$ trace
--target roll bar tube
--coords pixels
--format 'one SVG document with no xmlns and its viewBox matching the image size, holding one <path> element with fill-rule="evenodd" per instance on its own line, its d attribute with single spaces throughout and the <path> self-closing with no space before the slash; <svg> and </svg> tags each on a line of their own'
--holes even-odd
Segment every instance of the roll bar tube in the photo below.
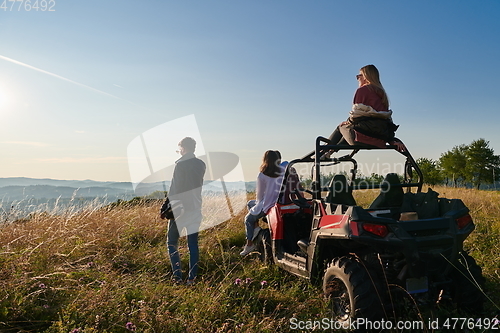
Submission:
<svg viewBox="0 0 500 333">
<path fill-rule="evenodd" d="M 328 139 L 320 136 L 316 138 L 315 150 L 302 158 L 301 161 L 312 161 L 314 156 L 314 169 L 312 187 L 313 199 L 321 199 L 321 192 L 322 190 L 320 182 L 320 160 L 322 155 L 330 150 L 351 150 L 353 151 L 348 157 L 351 159 L 345 159 L 346 161 L 353 160 L 352 157 L 360 150 L 382 150 L 393 149 L 397 151 L 397 147 L 393 145 L 389 145 L 383 148 L 365 145 L 331 145 Z M 416 171 L 418 179 L 416 183 L 409 183 L 410 179 L 407 179 L 408 175 L 405 174 L 405 183 L 399 185 L 397 186 L 406 187 L 409 191 L 411 187 L 417 187 L 417 192 L 421 191 L 423 184 L 423 174 L 412 156 L 408 150 L 399 153 L 406 157 L 407 163 Z M 370 187 L 359 185 L 353 185 L 351 189 L 373 189 L 382 188 L 384 185 L 374 185 Z"/>
</svg>

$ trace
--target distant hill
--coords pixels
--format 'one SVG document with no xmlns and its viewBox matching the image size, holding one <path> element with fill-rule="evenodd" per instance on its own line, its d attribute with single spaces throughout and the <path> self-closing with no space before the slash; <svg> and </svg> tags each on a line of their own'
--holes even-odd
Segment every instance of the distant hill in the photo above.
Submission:
<svg viewBox="0 0 500 333">
<path fill-rule="evenodd" d="M 89 198 L 102 197 L 117 198 L 133 196 L 135 194 L 132 190 L 110 187 L 100 187 L 94 186 L 92 187 L 78 188 L 66 186 L 38 185 L 28 185 L 26 186 L 10 186 L 0 187 L 0 198 L 3 198 L 7 200 L 22 200 L 32 198 L 42 199 L 63 198 Z"/>
<path fill-rule="evenodd" d="M 40 179 L 20 177 L 14 178 L 0 178 L 0 201 L 7 202 L 31 199 L 46 200 L 60 198 L 64 199 L 69 198 L 91 198 L 106 197 L 110 200 L 125 199 L 135 196 L 131 182 L 103 182 L 88 180 L 67 180 L 45 179 Z"/>
<path fill-rule="evenodd" d="M 129 182 L 105 182 L 89 180 L 68 180 L 46 179 L 41 179 L 21 177 L 12 177 L 10 178 L 0 178 L 0 187 L 13 186 L 24 186 L 39 185 L 60 186 L 77 188 L 94 187 L 108 187 L 115 188 L 128 189 L 132 190 L 132 184 Z"/>
<path fill-rule="evenodd" d="M 35 211 L 48 211 L 55 212 L 62 211 L 67 207 L 82 208 L 89 204 L 107 204 L 119 200 L 129 200 L 137 196 L 146 196 L 158 191 L 168 191 L 170 187 L 170 181 L 155 183 L 142 183 L 134 190 L 131 182 L 104 182 L 89 180 L 70 180 L 40 179 L 20 177 L 0 178 L 0 220 L 4 219 L 1 214 L 11 215 L 14 210 L 17 218 Z M 242 188 L 249 192 L 255 191 L 255 182 L 231 182 L 225 183 L 226 191 L 241 191 Z M 223 189 L 221 182 L 206 181 L 203 189 L 204 193 L 222 193 Z"/>
<path fill-rule="evenodd" d="M 123 199 L 121 196 L 127 197 L 132 196 L 145 196 L 157 191 L 168 191 L 170 187 L 170 181 L 154 183 L 142 183 L 134 190 L 131 182 L 107 182 L 88 180 L 68 180 L 42 179 L 19 177 L 13 177 L 11 178 L 0 178 L 0 199 L 21 200 L 29 198 L 34 198 L 41 199 L 83 197 L 89 198 L 102 197 L 106 196 L 110 199 L 114 197 Z M 226 187 L 229 191 L 242 188 L 244 186 L 248 192 L 255 191 L 255 181 L 251 182 L 226 182 Z M 204 191 L 212 191 L 217 192 L 222 191 L 222 187 L 220 183 L 214 182 L 207 180 L 204 186 Z"/>
</svg>

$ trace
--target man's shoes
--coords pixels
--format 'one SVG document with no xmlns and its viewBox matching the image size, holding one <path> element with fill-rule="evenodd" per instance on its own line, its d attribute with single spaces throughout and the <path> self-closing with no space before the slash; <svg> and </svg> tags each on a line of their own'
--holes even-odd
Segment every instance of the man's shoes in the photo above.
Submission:
<svg viewBox="0 0 500 333">
<path fill-rule="evenodd" d="M 254 229 L 253 238 L 252 236 L 252 241 L 257 237 L 261 229 L 260 227 L 255 227 Z"/>
<path fill-rule="evenodd" d="M 181 285 L 183 283 L 181 278 L 175 277 L 173 279 L 172 277 L 172 282 L 177 285 Z"/>
<path fill-rule="evenodd" d="M 249 246 L 247 245 L 246 244 L 242 252 L 240 252 L 241 257 L 242 256 L 245 256 L 250 253 L 254 251 L 256 249 L 256 245 L 254 244 Z"/>
<path fill-rule="evenodd" d="M 195 279 L 189 279 L 186 281 L 186 285 L 188 286 L 192 286 L 196 283 Z"/>
</svg>

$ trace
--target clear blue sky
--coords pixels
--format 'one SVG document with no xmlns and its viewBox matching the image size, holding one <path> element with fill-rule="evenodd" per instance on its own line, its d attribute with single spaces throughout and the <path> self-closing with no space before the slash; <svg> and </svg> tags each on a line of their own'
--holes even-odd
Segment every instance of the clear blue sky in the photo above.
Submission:
<svg viewBox="0 0 500 333">
<path fill-rule="evenodd" d="M 0 12 L 0 177 L 22 177 L 130 181 L 126 148 L 134 138 L 151 128 L 189 114 L 195 114 L 206 151 L 232 152 L 240 157 L 247 181 L 255 179 L 265 149 L 278 149 L 288 161 L 312 150 L 316 135 L 328 136 L 338 123 L 346 119 L 357 84 L 355 74 L 365 64 L 376 64 L 390 99 L 394 122 L 401 125 L 397 134 L 407 145 L 415 157 L 439 158 L 440 154 L 460 144 L 468 144 L 476 139 L 485 138 L 496 153 L 500 153 L 500 105 L 498 101 L 500 82 L 500 2 L 496 0 L 474 1 L 336 1 L 332 0 L 158 1 L 98 1 L 54 0 L 54 12 L 30 10 L 8 1 Z"/>
</svg>

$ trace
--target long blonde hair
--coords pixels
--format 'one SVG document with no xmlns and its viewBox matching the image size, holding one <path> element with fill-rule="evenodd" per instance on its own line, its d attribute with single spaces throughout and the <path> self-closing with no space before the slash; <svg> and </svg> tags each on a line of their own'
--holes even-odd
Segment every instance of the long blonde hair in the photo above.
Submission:
<svg viewBox="0 0 500 333">
<path fill-rule="evenodd" d="M 281 169 L 280 165 L 281 161 L 281 154 L 277 151 L 273 150 L 270 150 L 266 151 L 263 157 L 263 161 L 260 170 L 263 174 L 268 176 L 274 178 L 278 177 L 281 173 Z"/>
<path fill-rule="evenodd" d="M 374 90 L 381 98 L 384 105 L 389 111 L 389 102 L 388 97 L 383 86 L 380 81 L 380 77 L 378 69 L 374 65 L 370 64 L 363 67 L 360 70 L 366 80 L 367 80 Z"/>
</svg>

